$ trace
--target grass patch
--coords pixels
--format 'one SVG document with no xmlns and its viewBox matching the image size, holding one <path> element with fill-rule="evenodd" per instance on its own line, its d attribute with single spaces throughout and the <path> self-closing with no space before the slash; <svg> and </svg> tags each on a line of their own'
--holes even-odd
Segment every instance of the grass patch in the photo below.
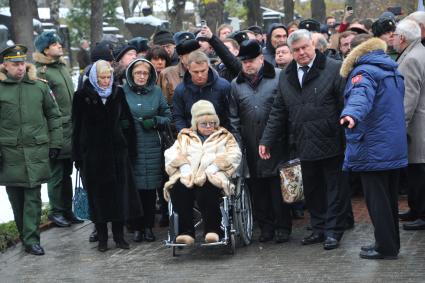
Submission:
<svg viewBox="0 0 425 283">
<path fill-rule="evenodd" d="M 16 244 L 20 241 L 19 238 L 19 234 L 14 220 L 9 222 L 0 224 L 0 252 L 3 252 L 8 248 Z M 48 212 L 49 208 L 48 204 L 43 204 L 42 212 L 41 217 L 41 225 L 46 224 L 48 221 Z"/>
</svg>

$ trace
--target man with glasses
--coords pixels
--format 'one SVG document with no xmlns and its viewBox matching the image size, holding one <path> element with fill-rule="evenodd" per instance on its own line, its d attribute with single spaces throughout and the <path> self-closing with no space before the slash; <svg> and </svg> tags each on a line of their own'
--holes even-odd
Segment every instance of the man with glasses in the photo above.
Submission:
<svg viewBox="0 0 425 283">
<path fill-rule="evenodd" d="M 254 214 L 260 227 L 261 233 L 258 241 L 263 242 L 271 241 L 273 237 L 276 243 L 288 242 L 292 227 L 289 205 L 283 203 L 280 187 L 279 165 L 288 158 L 286 153 L 287 147 L 280 138 L 271 146 L 273 157 L 267 160 L 262 160 L 258 154 L 258 146 L 269 116 L 278 85 L 280 70 L 275 68 L 272 64 L 264 60 L 260 44 L 255 40 L 246 40 L 241 43 L 238 57 L 242 63 L 242 70 L 237 77 L 231 84 L 230 112 L 231 130 L 240 144 L 246 149 L 247 164 L 249 169 L 249 186 L 253 195 Z"/>
<path fill-rule="evenodd" d="M 170 60 L 170 66 L 178 65 L 179 61 L 179 57 L 175 50 L 176 46 L 172 33 L 166 30 L 161 30 L 154 34 L 153 39 L 153 43 L 154 45 L 158 45 L 164 48 L 169 56 Z"/>
<path fill-rule="evenodd" d="M 229 124 L 228 119 L 228 97 L 230 93 L 230 83 L 218 76 L 217 72 L 210 67 L 208 57 L 201 50 L 196 50 L 189 54 L 187 66 L 188 70 L 185 74 L 182 82 L 176 88 L 173 97 L 173 118 L 178 132 L 185 128 L 190 128 L 192 117 L 190 111 L 194 103 L 200 100 L 205 100 L 209 101 L 213 104 L 221 123 L 221 126 L 228 128 Z"/>
</svg>

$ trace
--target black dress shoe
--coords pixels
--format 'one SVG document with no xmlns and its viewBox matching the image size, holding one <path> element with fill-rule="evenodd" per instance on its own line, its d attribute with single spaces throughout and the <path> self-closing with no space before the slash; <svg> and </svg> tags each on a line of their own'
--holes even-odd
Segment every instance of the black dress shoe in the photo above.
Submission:
<svg viewBox="0 0 425 283">
<path fill-rule="evenodd" d="M 30 254 L 40 256 L 45 254 L 44 249 L 38 244 L 34 244 L 25 247 L 25 251 Z"/>
<path fill-rule="evenodd" d="M 425 230 L 425 220 L 421 219 L 417 219 L 417 220 L 403 224 L 403 229 L 406 230 Z"/>
<path fill-rule="evenodd" d="M 375 250 L 376 245 L 374 244 L 376 243 L 368 245 L 362 246 L 361 247 L 361 251 L 368 251 Z"/>
<path fill-rule="evenodd" d="M 267 242 L 272 240 L 273 238 L 273 234 L 268 232 L 263 232 L 260 234 L 259 241 L 260 242 Z"/>
<path fill-rule="evenodd" d="M 325 250 L 330 250 L 335 249 L 339 247 L 339 241 L 336 239 L 332 237 L 329 236 L 327 237 L 326 238 L 323 246 Z"/>
<path fill-rule="evenodd" d="M 143 240 L 143 235 L 142 231 L 141 231 L 135 230 L 137 231 L 134 231 L 133 237 L 133 241 L 136 242 L 142 242 Z"/>
<path fill-rule="evenodd" d="M 322 234 L 312 233 L 312 234 L 304 238 L 301 242 L 302 245 L 309 245 L 323 242 L 324 240 L 324 235 Z"/>
<path fill-rule="evenodd" d="M 398 258 L 397 255 L 393 256 L 388 255 L 384 255 L 380 253 L 375 250 L 370 250 L 366 251 L 361 251 L 359 255 L 361 257 L 359 258 L 368 259 L 396 259 Z"/>
<path fill-rule="evenodd" d="M 90 234 L 89 238 L 89 242 L 97 242 L 98 240 L 98 235 L 96 230 L 95 230 Z"/>
<path fill-rule="evenodd" d="M 98 246 L 98 251 L 103 252 L 107 251 L 108 249 L 107 245 L 107 241 L 99 241 Z"/>
<path fill-rule="evenodd" d="M 130 247 L 129 243 L 127 243 L 124 239 L 120 239 L 116 241 L 116 247 L 122 249 L 129 249 Z"/>
<path fill-rule="evenodd" d="M 155 237 L 151 228 L 146 228 L 144 233 L 144 237 L 145 241 L 150 242 L 154 242 L 156 239 L 156 237 Z"/>
<path fill-rule="evenodd" d="M 51 221 L 58 227 L 67 227 L 71 226 L 71 223 L 66 220 L 63 216 L 59 215 L 49 215 L 48 218 Z"/>
<path fill-rule="evenodd" d="M 418 218 L 415 213 L 414 214 L 411 210 L 407 210 L 409 211 L 400 212 L 399 211 L 398 216 L 401 221 L 414 221 L 418 219 Z"/>
<path fill-rule="evenodd" d="M 65 215 L 65 219 L 72 224 L 79 224 L 84 223 L 84 220 L 78 218 L 73 214 L 75 213 L 72 213 Z"/>
<path fill-rule="evenodd" d="M 288 242 L 289 240 L 289 232 L 283 229 L 277 229 L 275 232 L 275 242 L 277 243 L 281 243 Z"/>
</svg>

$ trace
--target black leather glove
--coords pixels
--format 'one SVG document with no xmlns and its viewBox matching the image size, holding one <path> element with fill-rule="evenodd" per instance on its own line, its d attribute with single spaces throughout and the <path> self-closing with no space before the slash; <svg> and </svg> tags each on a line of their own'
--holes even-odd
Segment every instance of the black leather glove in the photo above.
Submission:
<svg viewBox="0 0 425 283">
<path fill-rule="evenodd" d="M 56 159 L 58 156 L 60 152 L 60 149 L 52 148 L 50 148 L 49 151 L 49 158 L 52 159 Z"/>
</svg>

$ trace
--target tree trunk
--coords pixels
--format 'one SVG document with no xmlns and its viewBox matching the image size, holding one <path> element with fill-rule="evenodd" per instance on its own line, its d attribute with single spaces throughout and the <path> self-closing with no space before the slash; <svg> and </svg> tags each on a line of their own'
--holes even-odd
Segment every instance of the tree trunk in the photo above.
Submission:
<svg viewBox="0 0 425 283">
<path fill-rule="evenodd" d="M 10 0 L 9 3 L 11 15 L 12 25 L 12 37 L 13 41 L 17 44 L 22 44 L 28 48 L 28 57 L 31 61 L 32 56 L 31 56 L 34 50 L 33 39 L 33 10 L 31 4 L 32 0 Z"/>
<path fill-rule="evenodd" d="M 60 25 L 59 18 L 59 12 L 60 0 L 49 0 L 48 3 L 48 5 L 50 9 L 50 17 L 54 25 L 55 25 L 58 29 Z"/>
<path fill-rule="evenodd" d="M 29 4 L 32 11 L 32 17 L 39 20 L 40 19 L 39 17 L 37 1 L 36 0 L 33 0 L 29 1 Z"/>
<path fill-rule="evenodd" d="M 326 5 L 324 0 L 312 0 L 311 2 L 311 6 L 312 18 L 320 22 L 320 23 L 324 23 L 326 16 Z"/>
<path fill-rule="evenodd" d="M 208 26 L 211 30 L 213 34 L 215 34 L 217 27 L 223 23 L 224 21 L 223 16 L 224 18 L 223 10 L 224 12 L 224 0 L 208 0 L 210 1 L 204 1 L 208 3 L 204 4 L 203 14 L 202 12 L 201 17 L 201 18 L 206 21 Z"/>
<path fill-rule="evenodd" d="M 285 14 L 284 21 L 287 26 L 292 20 L 293 22 L 294 16 L 294 0 L 284 0 L 284 12 Z"/>
<path fill-rule="evenodd" d="M 185 8 L 186 0 L 173 0 L 173 8 L 169 10 L 170 25 L 171 31 L 174 32 L 180 31 L 182 30 L 183 18 Z"/>
<path fill-rule="evenodd" d="M 90 29 L 90 40 L 93 46 L 102 39 L 103 33 L 103 1 L 93 0 L 91 2 L 91 8 Z"/>
<path fill-rule="evenodd" d="M 256 25 L 261 26 L 262 26 L 262 11 L 260 7 L 260 0 L 249 0 L 251 1 L 246 1 L 247 14 L 248 26 Z"/>
<path fill-rule="evenodd" d="M 121 0 L 121 4 L 123 9 L 124 15 L 124 16 L 126 19 L 132 16 L 132 11 L 130 11 L 130 5 L 129 0 Z"/>
</svg>

